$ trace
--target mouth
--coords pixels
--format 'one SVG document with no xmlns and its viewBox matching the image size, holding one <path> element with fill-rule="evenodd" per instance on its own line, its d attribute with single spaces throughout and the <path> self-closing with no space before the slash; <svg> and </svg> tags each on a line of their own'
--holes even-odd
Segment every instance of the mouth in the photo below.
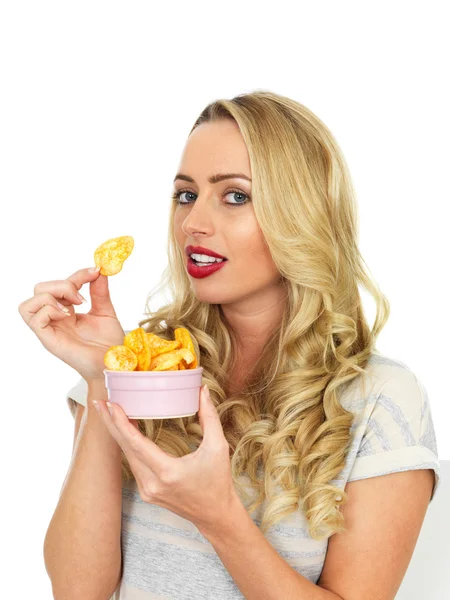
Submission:
<svg viewBox="0 0 450 600">
<path fill-rule="evenodd" d="M 192 256 L 193 255 L 188 255 L 188 260 L 193 264 L 197 266 L 206 266 L 220 264 L 225 261 L 229 260 L 225 258 L 217 260 L 211 261 L 206 262 L 208 263 L 204 263 L 200 261 L 196 261 Z"/>
</svg>

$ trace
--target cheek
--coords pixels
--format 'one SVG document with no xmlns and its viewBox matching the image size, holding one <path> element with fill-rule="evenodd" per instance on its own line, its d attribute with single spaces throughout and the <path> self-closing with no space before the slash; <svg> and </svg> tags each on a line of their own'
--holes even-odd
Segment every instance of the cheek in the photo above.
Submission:
<svg viewBox="0 0 450 600">
<path fill-rule="evenodd" d="M 243 251 L 240 256 L 252 260 L 267 260 L 270 255 L 269 250 L 266 246 L 263 235 L 254 217 L 248 218 L 238 223 L 230 224 L 227 235 L 227 246 L 239 255 L 239 248 Z"/>
<path fill-rule="evenodd" d="M 257 272 L 260 277 L 266 276 L 270 278 L 278 272 L 272 258 L 269 249 L 265 243 L 261 230 L 252 223 L 247 229 L 243 226 L 234 229 L 232 237 L 228 237 L 227 246 L 233 249 L 237 264 L 243 269 L 256 275 Z"/>
<path fill-rule="evenodd" d="M 242 248 L 246 250 L 250 250 L 261 251 L 263 245 L 263 237 L 260 229 L 253 214 L 249 214 L 244 216 L 246 218 L 235 219 L 227 223 L 226 234 L 227 246 L 235 252 Z M 237 211 L 240 209 L 233 209 Z"/>
</svg>

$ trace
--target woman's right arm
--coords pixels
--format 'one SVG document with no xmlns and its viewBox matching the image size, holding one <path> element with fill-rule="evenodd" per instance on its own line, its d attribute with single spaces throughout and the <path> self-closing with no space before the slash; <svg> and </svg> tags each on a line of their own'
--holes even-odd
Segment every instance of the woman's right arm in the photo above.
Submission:
<svg viewBox="0 0 450 600">
<path fill-rule="evenodd" d="M 110 434 L 91 403 L 93 399 L 109 399 L 103 380 L 88 383 L 88 397 L 69 468 L 58 503 L 48 528 L 44 543 L 44 557 L 46 569 L 51 581 L 54 598 L 67 600 L 84 598 L 91 600 L 107 600 L 112 596 L 121 579 L 121 519 L 122 499 L 121 448 Z"/>
<path fill-rule="evenodd" d="M 122 500 L 121 449 L 108 430 L 92 405 L 92 399 L 108 399 L 104 376 L 104 354 L 111 346 L 123 344 L 124 331 L 117 317 L 109 292 L 108 278 L 93 268 L 78 270 L 66 279 L 40 282 L 34 287 L 34 295 L 19 305 L 19 313 L 47 350 L 74 369 L 88 384 L 87 404 L 84 410 L 69 469 L 61 491 L 59 500 L 46 534 L 44 545 L 44 560 L 56 600 L 108 600 L 121 580 L 121 504 Z M 78 290 L 88 282 L 92 309 L 87 313 L 77 313 L 74 306 L 83 303 Z"/>
</svg>

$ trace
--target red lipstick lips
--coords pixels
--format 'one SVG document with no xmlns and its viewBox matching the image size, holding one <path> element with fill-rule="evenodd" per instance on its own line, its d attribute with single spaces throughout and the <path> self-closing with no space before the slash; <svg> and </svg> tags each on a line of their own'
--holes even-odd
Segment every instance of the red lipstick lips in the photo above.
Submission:
<svg viewBox="0 0 450 600">
<path fill-rule="evenodd" d="M 189 275 L 195 278 L 204 278 L 221 269 L 225 266 L 227 259 L 221 255 L 209 249 L 199 246 L 187 246 L 185 250 L 187 255 L 188 255 L 187 268 Z M 191 254 L 204 254 L 215 258 L 224 259 L 220 262 L 212 262 L 205 266 L 200 266 L 192 259 Z"/>
<path fill-rule="evenodd" d="M 199 266 L 195 263 L 191 257 L 188 258 L 187 268 L 189 275 L 195 278 L 204 278 L 221 269 L 223 269 L 227 261 L 225 260 L 219 263 L 212 263 L 206 266 Z"/>
</svg>

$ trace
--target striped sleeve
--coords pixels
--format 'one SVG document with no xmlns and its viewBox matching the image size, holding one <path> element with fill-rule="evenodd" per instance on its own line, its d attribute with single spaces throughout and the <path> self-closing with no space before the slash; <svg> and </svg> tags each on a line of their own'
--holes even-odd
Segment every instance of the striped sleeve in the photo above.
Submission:
<svg viewBox="0 0 450 600">
<path fill-rule="evenodd" d="M 428 396 L 423 385 L 411 370 L 406 368 L 396 370 L 396 374 L 385 383 L 378 397 L 367 423 L 348 481 L 352 481 L 402 471 L 424 469 L 433 469 L 435 481 L 430 501 L 434 498 L 441 481 L 441 470 L 438 456 L 436 438 Z"/>
</svg>

